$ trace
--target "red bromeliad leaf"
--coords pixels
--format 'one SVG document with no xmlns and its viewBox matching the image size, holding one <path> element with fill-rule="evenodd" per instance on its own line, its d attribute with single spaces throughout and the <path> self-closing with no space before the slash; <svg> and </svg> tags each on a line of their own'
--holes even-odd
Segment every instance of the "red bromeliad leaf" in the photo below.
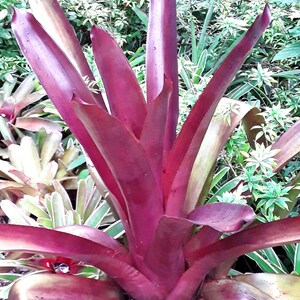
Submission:
<svg viewBox="0 0 300 300">
<path fill-rule="evenodd" d="M 79 103 L 79 99 L 74 96 L 73 106 L 78 116 L 85 125 L 108 164 L 125 198 L 129 218 L 129 222 L 136 244 L 131 245 L 133 252 L 142 256 L 153 238 L 157 224 L 163 213 L 163 203 L 161 190 L 157 184 L 149 163 L 145 153 L 139 142 L 133 134 L 125 127 L 123 123 L 103 110 L 94 105 Z"/>
<path fill-rule="evenodd" d="M 59 111 L 64 111 L 65 104 L 71 97 L 74 92 L 88 103 L 95 103 L 95 100 L 82 78 L 63 52 L 30 13 L 16 9 L 12 20 L 12 26 L 15 36 L 24 55 L 31 65 L 33 69 L 46 91 L 48 95 L 56 105 Z M 63 95 L 59 97 L 65 100 L 61 103 L 58 103 L 59 93 Z"/>
<path fill-rule="evenodd" d="M 146 103 L 142 91 L 125 55 L 112 37 L 103 30 L 95 26 L 93 26 L 91 30 L 91 35 L 92 45 L 96 63 L 104 85 L 112 115 L 116 117 L 127 126 L 138 139 L 140 137 L 146 114 Z"/>
<path fill-rule="evenodd" d="M 52 300 L 63 299 L 67 300 L 82 299 L 96 300 L 100 299 L 111 300 L 116 300 L 123 299 L 122 292 L 118 286 L 113 282 L 109 280 L 97 280 L 76 276 L 61 274 L 38 273 L 38 274 L 24 276 L 13 285 L 10 291 L 8 299 L 10 300 L 31 299 L 43 299 Z"/>
<path fill-rule="evenodd" d="M 256 288 L 249 284 L 242 282 L 237 282 L 233 280 L 227 279 L 221 279 L 219 280 L 213 280 L 209 281 L 204 284 L 200 294 L 201 298 L 199 299 L 212 300 L 225 300 L 229 299 L 242 300 L 251 300 L 255 299 L 264 300 L 275 300 L 273 298 L 259 289 Z"/>
<path fill-rule="evenodd" d="M 165 79 L 164 87 L 162 91 L 154 102 L 149 103 L 147 116 L 145 122 L 141 136 L 140 142 L 146 153 L 147 157 L 148 157 L 154 174 L 157 180 L 157 182 L 161 187 L 161 181 L 163 165 L 164 136 L 165 134 L 166 120 L 169 101 L 172 89 L 172 83 L 167 79 Z"/>
<path fill-rule="evenodd" d="M 272 149 L 278 149 L 281 151 L 274 156 L 276 160 L 277 165 L 274 171 L 279 172 L 294 156 L 300 152 L 300 120 L 299 120 L 276 140 L 272 146 Z"/>
<path fill-rule="evenodd" d="M 65 226 L 56 228 L 54 229 L 61 232 L 64 232 L 91 240 L 104 246 L 115 250 L 121 253 L 128 254 L 128 250 L 124 246 L 108 235 L 104 232 L 100 230 L 88 226 L 82 225 L 73 225 L 69 226 Z"/>
<path fill-rule="evenodd" d="M 255 215 L 252 208 L 250 206 L 237 204 L 223 203 L 215 203 L 211 204 L 207 204 L 196 208 L 188 215 L 188 219 L 193 222 L 200 225 L 206 225 L 211 227 L 221 232 L 233 232 L 239 230 L 245 222 L 251 222 L 254 218 Z"/>
<path fill-rule="evenodd" d="M 210 181 L 207 181 L 208 176 L 214 167 L 218 156 L 230 136 L 242 119 L 246 119 L 247 123 L 252 123 L 252 126 L 261 124 L 261 117 L 257 114 L 260 112 L 258 108 L 254 107 L 242 102 L 233 100 L 226 98 L 222 98 L 218 106 L 216 115 L 212 118 L 196 158 L 189 181 L 187 194 L 184 211 L 188 213 L 194 209 L 201 195 L 201 199 L 206 197 L 203 189 L 206 185 L 210 185 Z M 230 113 L 229 122 L 223 112 L 230 111 L 230 109 L 234 110 Z M 253 110 L 253 114 L 247 114 Z M 249 116 L 253 120 L 247 120 Z"/>
<path fill-rule="evenodd" d="M 55 42 L 63 51 L 71 62 L 76 68 L 82 77 L 87 76 L 90 81 L 94 81 L 95 80 L 94 76 L 89 67 L 82 50 L 79 42 L 76 37 L 75 32 L 73 28 L 69 22 L 57 0 L 29 0 L 29 4 L 33 14 L 40 23 Z M 102 97 L 100 93 L 94 96 L 100 106 L 105 109 L 105 105 Z"/>
<path fill-rule="evenodd" d="M 165 152 L 168 152 L 172 146 L 176 137 L 176 129 L 178 117 L 178 73 L 177 50 L 176 14 L 176 0 L 150 0 L 149 17 L 149 25 L 147 37 L 147 55 L 146 59 L 147 73 L 147 101 L 151 102 L 155 100 L 162 90 L 164 83 L 164 75 L 173 82 L 173 91 L 170 100 L 167 118 L 167 123 L 165 137 Z"/>
<path fill-rule="evenodd" d="M 223 203 L 216 203 L 199 207 L 189 214 L 189 219 L 183 219 L 164 216 L 160 219 L 154 240 L 149 249 L 145 258 L 146 265 L 154 273 L 147 276 L 160 286 L 164 286 L 167 291 L 171 290 L 181 274 L 184 272 L 185 262 L 182 249 L 183 243 L 187 240 L 188 236 L 191 232 L 193 225 L 207 225 L 222 232 L 230 232 L 239 230 L 242 226 L 244 221 L 248 222 L 253 220 L 254 214 L 253 210 L 248 206 Z"/>
<path fill-rule="evenodd" d="M 194 261 L 193 258 L 193 253 L 201 248 L 203 248 L 217 241 L 221 237 L 222 233 L 211 227 L 207 226 L 203 226 L 197 233 L 193 235 L 191 239 L 184 245 L 184 256 L 190 266 Z"/>
<path fill-rule="evenodd" d="M 168 297 L 167 300 L 176 299 L 189 300 L 191 296 L 207 274 L 221 263 L 230 259 L 239 257 L 240 255 L 261 249 L 286 244 L 296 243 L 300 241 L 300 217 L 295 217 L 258 225 L 247 229 L 232 235 L 197 251 L 194 252 L 193 257 L 194 263 L 181 277 L 178 281 L 175 287 Z"/>
<path fill-rule="evenodd" d="M 248 54 L 270 22 L 270 11 L 268 6 L 266 6 L 263 13 L 257 18 L 243 38 L 228 55 L 202 93 L 183 126 L 181 131 L 167 159 L 164 172 L 164 198 L 166 202 L 166 213 L 175 216 L 180 216 L 184 215 L 183 210 L 188 181 L 195 159 L 217 105 L 231 81 Z"/>
<path fill-rule="evenodd" d="M 262 273 L 260 274 L 248 274 L 244 275 L 234 276 L 233 279 L 239 282 L 243 282 L 251 285 L 269 295 L 274 299 L 297 299 L 299 296 L 300 277 L 295 275 L 270 274 Z"/>
<path fill-rule="evenodd" d="M 16 9 L 15 13 L 12 20 L 12 28 L 22 51 L 28 61 L 45 89 L 49 97 L 53 102 L 61 115 L 68 125 L 70 129 L 84 148 L 102 177 L 107 187 L 118 199 L 121 205 L 122 211 L 116 206 L 119 216 L 125 221 L 124 217 L 127 213 L 123 198 L 119 189 L 105 161 L 99 152 L 92 138 L 74 112 L 70 103 L 73 93 L 88 103 L 95 103 L 94 98 L 81 77 L 62 51 L 54 42 L 41 26 L 34 18 L 32 14 Z"/>
<path fill-rule="evenodd" d="M 66 233 L 48 229 L 35 227 L 0 224 L 0 250 L 9 252 L 14 251 L 19 251 L 25 253 L 33 253 L 50 254 L 62 257 L 70 258 L 76 261 L 81 261 L 94 266 L 100 269 L 106 273 L 112 278 L 135 299 L 146 300 L 150 298 L 160 300 L 164 299 L 159 289 L 141 273 L 126 261 L 130 260 L 128 256 L 116 250 L 111 249 L 89 240 Z"/>
<path fill-rule="evenodd" d="M 164 287 L 164 291 L 166 295 L 171 290 L 178 279 L 183 272 L 185 267 L 185 262 L 182 249 L 183 243 L 194 224 L 184 219 L 179 219 L 163 216 L 159 222 L 154 240 L 150 246 L 144 260 L 150 272 L 147 273 L 147 270 L 143 270 L 143 273 L 154 282 L 158 285 Z"/>
</svg>

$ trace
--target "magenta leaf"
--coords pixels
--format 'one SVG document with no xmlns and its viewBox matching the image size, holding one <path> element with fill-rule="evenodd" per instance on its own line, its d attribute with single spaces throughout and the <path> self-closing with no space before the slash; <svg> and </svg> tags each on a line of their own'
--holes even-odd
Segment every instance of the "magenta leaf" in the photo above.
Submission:
<svg viewBox="0 0 300 300">
<path fill-rule="evenodd" d="M 222 233 L 211 227 L 207 226 L 203 226 L 198 232 L 194 234 L 191 238 L 184 246 L 184 256 L 190 266 L 194 261 L 193 258 L 193 253 L 197 251 L 201 248 L 203 248 L 217 241 L 221 237 Z"/>
<path fill-rule="evenodd" d="M 188 219 L 183 219 L 164 216 L 160 219 L 154 240 L 149 249 L 145 258 L 146 265 L 154 273 L 147 276 L 160 286 L 164 286 L 167 291 L 171 290 L 181 274 L 184 272 L 185 262 L 182 249 L 184 241 L 186 241 L 194 224 L 199 225 L 207 225 L 222 232 L 230 232 L 239 230 L 242 226 L 244 221 L 248 222 L 253 220 L 254 214 L 253 210 L 248 206 L 235 204 L 217 203 L 199 207 L 189 214 Z"/>
<path fill-rule="evenodd" d="M 32 14 L 16 9 L 12 21 L 12 28 L 22 51 L 50 98 L 73 133 L 85 149 L 104 181 L 109 190 L 120 200 L 122 211 L 118 210 L 118 214 L 122 218 L 126 213 L 123 197 L 115 181 L 107 164 L 98 150 L 92 138 L 74 112 L 70 102 L 74 93 L 86 102 L 91 103 L 96 103 L 94 97 L 87 87 L 82 78 L 59 47 L 54 42 L 32 15 Z"/>
<path fill-rule="evenodd" d="M 23 10 L 15 9 L 12 21 L 12 28 L 16 38 L 23 53 L 26 58 L 45 89 L 48 95 L 56 105 L 59 110 L 63 110 L 64 103 L 69 100 L 74 92 L 88 103 L 95 103 L 95 99 L 83 80 L 81 76 L 62 51 L 31 14 Z M 63 94 L 60 98 L 64 97 L 64 101 L 60 104 L 57 99 L 59 97 L 58 92 Z"/>
<path fill-rule="evenodd" d="M 237 45 L 228 55 L 222 64 L 216 72 L 199 98 L 183 126 L 181 131 L 167 159 L 164 174 L 164 197 L 166 200 L 166 210 L 167 214 L 175 216 L 183 216 L 184 201 L 189 177 L 197 154 L 217 105 L 231 81 L 248 54 L 270 22 L 270 11 L 267 5 L 262 14 L 258 16 L 241 41 Z"/>
<path fill-rule="evenodd" d="M 159 0 L 161 1 L 150 0 L 149 18 L 149 22 L 147 38 L 147 55 L 146 59 L 147 73 L 147 99 L 148 103 L 154 101 L 162 91 L 164 83 L 164 75 L 173 82 L 173 91 L 171 95 L 168 111 L 165 138 L 165 152 L 168 152 L 172 146 L 176 137 L 176 130 L 178 115 L 178 73 L 177 50 L 176 14 L 176 0 Z"/>
<path fill-rule="evenodd" d="M 158 182 L 161 186 L 161 180 L 163 165 L 164 138 L 165 133 L 166 121 L 168 106 L 170 97 L 172 90 L 172 83 L 167 79 L 165 79 L 164 87 L 161 93 L 160 93 L 155 101 L 148 104 L 148 111 L 147 115 L 140 140 L 141 144 L 145 151 L 151 165 L 154 174 Z"/>
<path fill-rule="evenodd" d="M 63 51 L 68 58 L 78 71 L 82 77 L 87 77 L 89 81 L 94 81 L 95 79 L 86 60 L 74 30 L 64 13 L 62 9 L 57 0 L 46 1 L 36 0 L 29 0 L 29 4 L 31 9 L 34 16 L 44 28 L 49 35 L 55 42 Z M 94 97 L 100 106 L 105 109 L 105 105 L 102 97 L 100 93 L 94 95 Z"/>
<path fill-rule="evenodd" d="M 74 97 L 73 106 L 78 116 L 85 126 L 93 138 L 100 151 L 107 162 L 123 194 L 125 199 L 129 217 L 129 224 L 137 245 L 129 245 L 134 247 L 133 252 L 143 255 L 153 237 L 159 220 L 163 213 L 163 203 L 161 190 L 157 184 L 149 163 L 145 153 L 139 142 L 133 134 L 125 127 L 121 121 L 94 105 L 79 103 L 80 100 Z"/>
<path fill-rule="evenodd" d="M 194 263 L 181 277 L 167 299 L 190 299 L 187 295 L 191 296 L 207 274 L 216 267 L 227 260 L 239 257 L 241 255 L 254 251 L 270 247 L 274 247 L 285 244 L 298 243 L 300 240 L 300 217 L 295 217 L 258 225 L 239 232 L 199 250 L 194 252 L 193 257 Z"/>
<path fill-rule="evenodd" d="M 206 225 L 211 227 L 221 232 L 233 232 L 239 230 L 245 222 L 249 222 L 253 221 L 255 215 L 252 208 L 250 206 L 237 204 L 223 203 L 215 203 L 211 204 L 207 204 L 196 208 L 188 215 L 188 219 L 193 222 L 200 225 Z"/>
<path fill-rule="evenodd" d="M 171 290 L 178 279 L 183 272 L 185 267 L 185 262 L 182 249 L 183 243 L 194 224 L 184 219 L 180 219 L 164 216 L 159 220 L 159 222 L 154 240 L 150 246 L 144 260 L 151 273 L 147 273 L 147 270 L 144 270 L 144 274 L 158 285 L 164 287 L 166 295 Z"/>
<path fill-rule="evenodd" d="M 116 250 L 111 249 L 84 238 L 58 231 L 35 227 L 14 225 L 0 224 L 0 250 L 9 252 L 14 251 L 19 251 L 25 253 L 33 253 L 50 254 L 62 257 L 70 258 L 76 261 L 81 261 L 94 266 L 102 270 L 112 278 L 135 299 L 147 300 L 148 298 L 163 300 L 162 295 L 159 289 L 133 266 L 127 263 L 130 259 L 128 256 Z"/>
<path fill-rule="evenodd" d="M 125 55 L 112 37 L 103 30 L 95 26 L 93 26 L 91 30 L 91 38 L 95 60 L 103 82 L 112 115 L 116 117 L 128 127 L 135 135 L 138 139 L 140 137 L 146 114 L 146 103 L 141 89 Z"/>
<path fill-rule="evenodd" d="M 110 236 L 106 234 L 106 233 L 102 231 L 88 226 L 82 225 L 72 225 L 70 226 L 65 226 L 56 228 L 54 229 L 58 231 L 67 233 L 87 239 L 100 244 L 104 246 L 112 249 L 117 251 L 121 253 L 128 254 L 128 250 L 121 244 Z"/>
<path fill-rule="evenodd" d="M 30 299 L 64 299 L 68 300 L 81 299 L 87 299 L 94 300 L 98 299 L 115 300 L 123 299 L 121 290 L 115 283 L 109 280 L 98 280 L 63 274 L 39 273 L 35 274 L 24 276 L 15 283 L 12 287 L 9 294 L 9 300 Z"/>
</svg>

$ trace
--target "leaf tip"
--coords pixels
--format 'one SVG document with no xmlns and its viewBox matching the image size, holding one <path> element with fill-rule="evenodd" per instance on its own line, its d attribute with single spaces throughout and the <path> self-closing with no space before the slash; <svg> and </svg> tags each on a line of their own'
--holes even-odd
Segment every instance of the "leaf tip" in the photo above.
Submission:
<svg viewBox="0 0 300 300">
<path fill-rule="evenodd" d="M 270 23 L 271 17 L 271 12 L 270 7 L 268 3 L 266 3 L 266 4 L 263 11 L 262 15 L 262 19 L 266 24 L 267 27 L 269 23 Z"/>
</svg>

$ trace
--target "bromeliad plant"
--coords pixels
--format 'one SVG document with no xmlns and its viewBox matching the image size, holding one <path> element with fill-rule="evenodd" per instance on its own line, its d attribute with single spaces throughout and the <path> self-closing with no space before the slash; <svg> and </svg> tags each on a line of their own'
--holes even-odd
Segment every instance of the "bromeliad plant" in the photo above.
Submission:
<svg viewBox="0 0 300 300">
<path fill-rule="evenodd" d="M 178 85 L 176 39 L 176 3 L 172 0 L 151 0 L 150 6 L 147 50 L 147 102 L 144 97 L 135 77 L 124 55 L 113 39 L 104 31 L 96 27 L 92 28 L 91 36 L 95 58 L 105 89 L 109 105 L 109 110 L 100 94 L 93 94 L 87 87 L 83 78 L 94 80 L 72 30 L 57 2 L 32 0 L 30 4 L 33 12 L 45 28 L 28 12 L 16 10 L 12 22 L 13 31 L 24 54 L 54 104 L 91 159 L 111 194 L 111 199 L 124 227 L 127 241 L 125 247 L 103 233 L 84 226 L 76 237 L 72 228 L 64 228 L 62 232 L 40 228 L 1 224 L 0 246 L 2 251 L 17 251 L 59 256 L 90 264 L 104 271 L 108 276 L 108 282 L 70 276 L 63 280 L 61 274 L 36 274 L 17 281 L 9 295 L 10 299 L 30 298 L 37 296 L 47 299 L 58 298 L 122 299 L 122 292 L 115 288 L 117 284 L 134 299 L 245 299 L 245 294 L 255 299 L 272 299 L 274 291 L 278 294 L 286 292 L 282 286 L 282 277 L 270 278 L 266 275 L 247 275 L 229 279 L 225 278 L 233 261 L 242 254 L 268 247 L 300 241 L 300 218 L 290 218 L 241 230 L 245 222 L 251 222 L 254 217 L 253 209 L 246 205 L 219 203 L 197 206 L 198 199 L 204 199 L 212 174 L 211 170 L 232 126 L 220 133 L 223 127 L 217 122 L 208 129 L 216 108 L 228 85 L 270 21 L 270 12 L 267 5 L 242 39 L 224 61 L 200 96 L 177 137 L 176 132 L 178 113 Z M 195 159 L 201 167 L 205 160 L 211 167 L 192 172 Z M 261 287 L 260 281 L 270 282 L 271 278 L 278 287 L 270 289 L 268 284 Z M 211 132 L 207 142 L 203 148 L 204 139 L 207 132 Z M 195 225 L 201 226 L 197 232 L 193 230 Z M 299 278 L 291 277 L 296 283 Z M 288 159 L 283 155 L 283 162 Z M 222 233 L 227 233 L 221 240 Z"/>
</svg>

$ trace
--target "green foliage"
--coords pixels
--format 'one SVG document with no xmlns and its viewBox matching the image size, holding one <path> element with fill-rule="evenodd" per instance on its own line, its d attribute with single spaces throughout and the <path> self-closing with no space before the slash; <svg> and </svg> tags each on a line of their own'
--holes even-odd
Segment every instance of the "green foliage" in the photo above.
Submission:
<svg viewBox="0 0 300 300">
<path fill-rule="evenodd" d="M 273 59 L 273 61 L 282 60 L 284 60 L 290 58 L 299 57 L 300 55 L 300 42 L 295 42 L 295 43 L 287 45 L 286 47 L 277 53 Z"/>
<path fill-rule="evenodd" d="M 89 32 L 92 25 L 96 24 L 111 33 L 119 44 L 131 51 L 138 48 L 141 44 L 142 40 L 144 39 L 143 34 L 144 25 L 135 12 L 133 8 L 142 9 L 146 9 L 147 6 L 144 0 L 136 1 L 130 0 L 122 1 L 118 0 L 112 1 L 90 1 L 86 0 L 82 1 L 71 0 L 61 0 L 59 1 L 65 12 L 68 18 L 74 27 L 79 39 L 83 45 L 89 42 Z"/>
<path fill-rule="evenodd" d="M 11 73 L 17 72 L 26 74 L 29 70 L 28 66 L 24 58 L 21 54 L 19 49 L 10 29 L 11 13 L 10 7 L 15 6 L 21 8 L 25 8 L 27 1 L 25 0 L 0 0 L 0 82 L 5 80 L 12 80 Z"/>
</svg>

